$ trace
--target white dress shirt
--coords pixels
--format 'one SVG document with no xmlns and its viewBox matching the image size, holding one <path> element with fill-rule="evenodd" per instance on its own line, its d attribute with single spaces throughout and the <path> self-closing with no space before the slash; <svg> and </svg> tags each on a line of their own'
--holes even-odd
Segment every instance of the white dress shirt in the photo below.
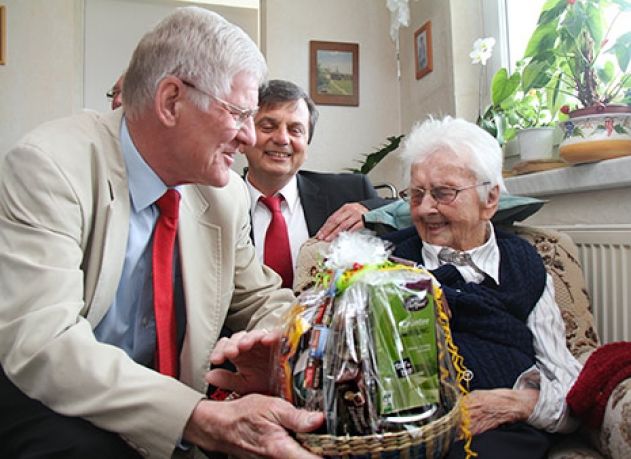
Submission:
<svg viewBox="0 0 631 459">
<path fill-rule="evenodd" d="M 546 285 L 541 297 L 528 317 L 527 325 L 533 335 L 536 364 L 521 374 L 514 385 L 514 389 L 534 388 L 539 389 L 538 401 L 527 422 L 535 427 L 551 432 L 568 432 L 574 430 L 578 424 L 576 420 L 570 417 L 568 407 L 565 401 L 565 396 L 575 381 L 581 369 L 581 365 L 566 348 L 565 326 L 554 297 L 554 285 L 551 276 L 547 274 Z M 496 241 L 493 225 L 489 225 L 491 235 L 484 245 L 468 251 L 475 265 L 498 283 L 499 278 L 500 254 Z M 442 264 L 437 257 L 442 247 L 423 242 L 422 254 L 426 269 L 434 269 Z M 466 282 L 481 283 L 484 277 L 469 266 L 455 266 Z"/>
<path fill-rule="evenodd" d="M 309 237 L 305 216 L 298 192 L 297 179 L 295 175 L 278 193 L 285 199 L 281 203 L 281 211 L 286 222 L 292 258 L 292 263 L 295 273 L 299 251 L 302 245 Z M 271 212 L 259 199 L 263 194 L 253 186 L 246 176 L 246 182 L 251 198 L 251 219 L 255 249 L 258 258 L 263 264 L 264 254 L 265 236 L 271 220 Z"/>
</svg>

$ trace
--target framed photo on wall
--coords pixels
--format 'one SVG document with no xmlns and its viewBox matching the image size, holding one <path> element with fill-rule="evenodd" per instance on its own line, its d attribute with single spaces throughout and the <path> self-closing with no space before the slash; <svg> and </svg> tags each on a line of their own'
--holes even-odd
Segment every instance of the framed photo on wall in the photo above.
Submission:
<svg viewBox="0 0 631 459">
<path fill-rule="evenodd" d="M 336 105 L 359 106 L 359 45 L 355 43 L 350 43 L 315 41 L 310 41 L 310 95 L 316 104 L 325 105 Z"/>
<path fill-rule="evenodd" d="M 432 71 L 433 67 L 432 50 L 431 21 L 428 21 L 415 32 L 414 37 L 415 67 L 416 79 L 420 79 Z"/>
</svg>

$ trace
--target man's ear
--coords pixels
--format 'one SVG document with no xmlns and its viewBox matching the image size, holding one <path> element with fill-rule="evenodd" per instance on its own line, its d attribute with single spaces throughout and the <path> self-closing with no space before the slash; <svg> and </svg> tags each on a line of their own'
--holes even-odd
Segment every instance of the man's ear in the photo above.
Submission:
<svg viewBox="0 0 631 459">
<path fill-rule="evenodd" d="M 499 185 L 495 185 L 490 189 L 485 202 L 481 204 L 482 210 L 482 218 L 486 220 L 490 220 L 497 211 L 499 205 L 500 193 Z"/>
<path fill-rule="evenodd" d="M 185 97 L 183 83 L 177 77 L 169 76 L 160 81 L 156 90 L 156 94 L 154 100 L 154 110 L 160 122 L 167 127 L 174 127 L 179 117 L 182 106 L 183 98 Z"/>
</svg>

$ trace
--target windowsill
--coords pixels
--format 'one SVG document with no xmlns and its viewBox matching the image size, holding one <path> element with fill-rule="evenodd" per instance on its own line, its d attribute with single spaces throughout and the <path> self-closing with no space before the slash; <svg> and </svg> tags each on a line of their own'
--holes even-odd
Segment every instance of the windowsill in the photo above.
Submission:
<svg viewBox="0 0 631 459">
<path fill-rule="evenodd" d="M 627 156 L 598 162 L 578 165 L 506 178 L 505 182 L 510 194 L 538 197 L 587 191 L 626 187 L 631 186 L 631 157 Z"/>
</svg>

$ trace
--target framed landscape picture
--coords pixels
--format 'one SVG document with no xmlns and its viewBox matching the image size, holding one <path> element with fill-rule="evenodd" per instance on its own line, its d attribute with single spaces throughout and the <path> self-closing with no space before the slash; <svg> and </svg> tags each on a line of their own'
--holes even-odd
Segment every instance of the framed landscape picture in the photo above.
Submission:
<svg viewBox="0 0 631 459">
<path fill-rule="evenodd" d="M 432 50 L 431 21 L 428 21 L 420 27 L 414 34 L 414 42 L 416 79 L 420 79 L 432 71 L 433 67 Z"/>
<path fill-rule="evenodd" d="M 338 105 L 359 106 L 359 45 L 355 43 L 350 43 L 315 41 L 310 41 L 310 95 L 316 104 L 327 105 Z"/>
</svg>

